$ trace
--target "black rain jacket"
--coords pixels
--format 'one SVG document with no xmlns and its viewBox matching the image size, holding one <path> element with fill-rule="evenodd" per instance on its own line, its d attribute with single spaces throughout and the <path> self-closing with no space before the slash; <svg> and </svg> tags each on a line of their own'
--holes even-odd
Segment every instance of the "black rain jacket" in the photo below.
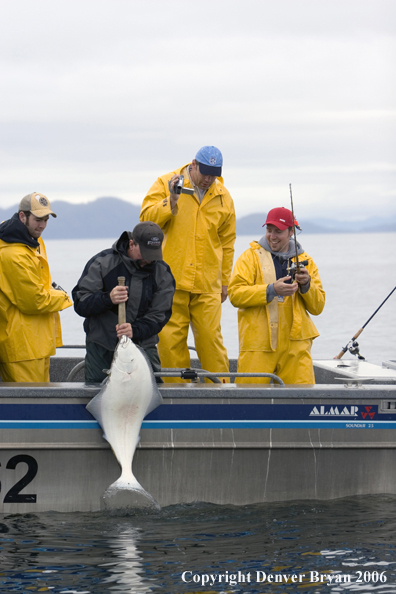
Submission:
<svg viewBox="0 0 396 594">
<path fill-rule="evenodd" d="M 85 318 L 84 327 L 87 337 L 87 342 L 94 342 L 113 352 L 118 342 L 115 327 L 118 322 L 118 306 L 111 303 L 110 292 L 118 283 L 118 276 L 125 276 L 125 285 L 129 288 L 126 306 L 126 321 L 132 325 L 133 341 L 144 349 L 158 344 L 158 334 L 168 321 L 172 312 L 172 304 L 175 287 L 175 280 L 168 265 L 163 261 L 155 261 L 141 268 L 138 262 L 129 258 L 127 252 L 129 241 L 132 237 L 130 232 L 124 231 L 118 240 L 113 244 L 112 248 L 104 250 L 90 259 L 72 293 L 76 313 Z"/>
</svg>

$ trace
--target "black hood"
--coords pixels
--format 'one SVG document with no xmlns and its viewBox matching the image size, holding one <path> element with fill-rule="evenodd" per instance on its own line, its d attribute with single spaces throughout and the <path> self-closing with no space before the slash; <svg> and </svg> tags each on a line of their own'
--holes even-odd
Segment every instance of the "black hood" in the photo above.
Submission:
<svg viewBox="0 0 396 594">
<path fill-rule="evenodd" d="M 121 235 L 118 240 L 116 240 L 112 246 L 112 249 L 117 252 L 126 256 L 127 256 L 127 252 L 129 245 L 129 240 L 132 239 L 132 233 L 128 231 L 124 231 Z"/>
<path fill-rule="evenodd" d="M 20 243 L 36 248 L 39 246 L 39 242 L 35 239 L 30 236 L 26 225 L 21 222 L 19 218 L 19 214 L 15 213 L 10 219 L 5 221 L 0 224 L 0 239 L 7 243 Z"/>
</svg>

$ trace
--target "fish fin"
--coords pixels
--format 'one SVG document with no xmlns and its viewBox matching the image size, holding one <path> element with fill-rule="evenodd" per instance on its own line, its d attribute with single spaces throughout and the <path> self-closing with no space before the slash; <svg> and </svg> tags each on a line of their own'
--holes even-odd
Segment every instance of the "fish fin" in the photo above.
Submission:
<svg viewBox="0 0 396 594">
<path fill-rule="evenodd" d="M 162 404 L 163 400 L 161 394 L 158 389 L 157 383 L 156 383 L 154 375 L 152 373 L 152 391 L 151 398 L 148 404 L 146 415 L 155 410 L 158 406 Z"/>
<path fill-rule="evenodd" d="M 102 417 L 101 408 L 102 392 L 98 394 L 90 400 L 86 406 L 86 410 L 98 421 L 99 425 L 103 428 L 103 424 Z"/>
<path fill-rule="evenodd" d="M 140 346 L 136 345 L 144 357 L 148 365 L 151 375 L 152 392 L 150 400 L 148 404 L 147 409 L 145 416 L 157 408 L 163 401 L 162 397 L 158 389 L 158 386 L 156 382 L 155 377 L 153 373 L 151 364 L 144 350 Z"/>
</svg>

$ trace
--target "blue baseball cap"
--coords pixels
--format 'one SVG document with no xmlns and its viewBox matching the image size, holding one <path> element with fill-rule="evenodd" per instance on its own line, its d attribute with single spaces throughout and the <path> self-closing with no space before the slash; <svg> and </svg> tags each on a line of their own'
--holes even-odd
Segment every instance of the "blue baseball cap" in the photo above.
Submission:
<svg viewBox="0 0 396 594">
<path fill-rule="evenodd" d="M 213 146 L 205 146 L 200 148 L 195 157 L 195 159 L 199 164 L 199 170 L 202 175 L 221 176 L 223 160 L 222 154 L 219 149 Z"/>
</svg>

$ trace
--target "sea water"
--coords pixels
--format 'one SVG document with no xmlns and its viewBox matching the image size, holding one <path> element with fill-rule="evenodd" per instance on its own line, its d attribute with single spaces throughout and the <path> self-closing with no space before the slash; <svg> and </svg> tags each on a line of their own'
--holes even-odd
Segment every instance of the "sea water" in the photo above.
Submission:
<svg viewBox="0 0 396 594">
<path fill-rule="evenodd" d="M 57 514 L 53 513 L 4 516 L 0 518 L 0 592 L 5 593 L 51 592 L 55 594 L 140 594 L 217 593 L 252 594 L 265 592 L 277 594 L 288 593 L 328 593 L 353 592 L 386 594 L 396 592 L 396 497 L 378 496 L 365 496 L 332 501 L 303 501 L 236 507 L 201 504 L 171 506 L 156 514 L 135 516 L 110 516 L 103 513 L 81 514 Z"/>
<path fill-rule="evenodd" d="M 396 496 L 358 496 L 334 501 L 302 501 L 244 506 L 219 506 L 201 503 L 171 506 L 151 515 L 111 516 L 104 513 L 80 514 L 50 513 L 0 516 L 0 594 L 42 592 L 65 594 L 215 593 L 251 594 L 269 592 L 276 594 L 301 592 L 311 594 L 329 592 L 396 593 Z M 318 265 L 327 297 L 325 311 L 314 320 L 321 335 L 314 343 L 314 357 L 327 359 L 334 357 L 377 308 L 395 285 L 394 257 L 396 234 L 300 235 L 301 243 Z M 70 293 L 89 258 L 114 242 L 110 240 L 93 240 L 47 241 L 47 249 L 53 278 Z M 396 358 L 396 291 L 366 328 L 359 339 L 361 351 L 369 361 L 376 363 Z M 238 347 L 236 310 L 227 302 L 223 307 L 222 332 L 230 357 L 238 357 Z M 84 344 L 82 321 L 71 308 L 61 314 L 65 344 Z M 237 256 L 245 250 L 253 238 L 239 236 L 236 246 Z"/>
</svg>

